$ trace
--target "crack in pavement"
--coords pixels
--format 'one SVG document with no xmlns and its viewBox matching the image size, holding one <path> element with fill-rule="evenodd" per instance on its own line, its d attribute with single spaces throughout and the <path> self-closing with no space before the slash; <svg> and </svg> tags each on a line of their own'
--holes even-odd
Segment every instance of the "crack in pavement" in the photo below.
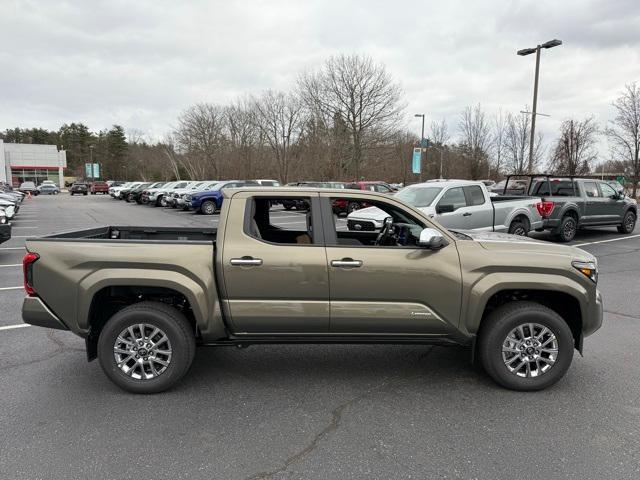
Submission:
<svg viewBox="0 0 640 480">
<path fill-rule="evenodd" d="M 418 375 L 393 377 L 359 394 L 338 406 L 331 411 L 332 418 L 328 425 L 318 432 L 306 446 L 296 453 L 287 458 L 281 466 L 273 470 L 259 472 L 249 476 L 245 480 L 255 480 L 272 478 L 274 475 L 286 472 L 290 466 L 303 459 L 311 453 L 318 447 L 321 440 L 339 428 L 342 420 L 344 411 L 349 407 L 373 394 L 380 392 L 389 387 L 418 376 Z M 428 351 L 418 357 L 418 364 L 428 356 L 436 348 L 433 345 Z"/>
<path fill-rule="evenodd" d="M 31 365 L 48 360 L 54 358 L 62 353 L 66 351 L 84 351 L 84 349 L 75 348 L 67 345 L 60 339 L 54 336 L 54 330 L 48 330 L 46 334 L 47 336 L 57 347 L 55 350 L 48 354 L 43 357 L 37 358 L 24 362 L 15 363 L 1 366 L 0 371 L 4 371 L 15 367 L 19 367 Z"/>
<path fill-rule="evenodd" d="M 605 313 L 613 314 L 619 316 L 640 320 L 640 316 L 636 316 L 619 312 L 608 310 L 604 310 Z"/>
</svg>

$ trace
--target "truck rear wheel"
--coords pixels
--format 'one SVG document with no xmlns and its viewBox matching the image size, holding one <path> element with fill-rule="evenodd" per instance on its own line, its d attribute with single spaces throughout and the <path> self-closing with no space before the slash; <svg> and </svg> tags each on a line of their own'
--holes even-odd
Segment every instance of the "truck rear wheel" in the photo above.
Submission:
<svg viewBox="0 0 640 480">
<path fill-rule="evenodd" d="M 528 222 L 524 219 L 515 219 L 510 225 L 508 231 L 509 234 L 520 236 L 527 236 L 530 229 Z"/>
<path fill-rule="evenodd" d="M 577 220 L 571 215 L 565 215 L 562 219 L 556 235 L 557 239 L 563 242 L 568 242 L 574 239 L 577 231 Z"/>
<path fill-rule="evenodd" d="M 195 353 L 195 339 L 191 326 L 183 314 L 171 306 L 158 302 L 141 302 L 120 310 L 107 322 L 100 334 L 98 342 L 98 357 L 101 367 L 110 380 L 123 389 L 133 393 L 158 393 L 171 387 L 183 377 L 192 363 Z"/>
<path fill-rule="evenodd" d="M 574 342 L 572 332 L 567 324 L 557 313 L 545 306 L 534 302 L 519 301 L 506 304 L 496 309 L 484 320 L 479 334 L 478 355 L 485 370 L 494 381 L 506 388 L 521 391 L 541 390 L 552 385 L 562 378 L 570 366 L 573 358 Z"/>
<path fill-rule="evenodd" d="M 632 210 L 628 210 L 623 217 L 623 220 L 621 225 L 617 227 L 618 232 L 627 234 L 632 233 L 635 228 L 636 220 L 636 216 Z"/>
</svg>

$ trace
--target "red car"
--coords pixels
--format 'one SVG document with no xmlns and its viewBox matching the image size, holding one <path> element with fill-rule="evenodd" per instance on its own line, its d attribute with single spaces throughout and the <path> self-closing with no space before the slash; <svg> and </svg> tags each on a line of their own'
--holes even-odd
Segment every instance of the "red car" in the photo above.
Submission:
<svg viewBox="0 0 640 480">
<path fill-rule="evenodd" d="M 90 193 L 93 195 L 98 193 L 107 194 L 108 194 L 109 187 L 107 183 L 102 181 L 94 181 L 90 186 Z"/>
<path fill-rule="evenodd" d="M 345 189 L 365 190 L 388 194 L 394 194 L 397 190 L 389 185 L 388 183 L 380 181 L 359 181 L 345 184 Z M 332 207 L 335 214 L 348 214 L 360 208 L 365 205 L 354 202 L 349 202 L 346 200 L 338 199 L 333 201 Z"/>
</svg>

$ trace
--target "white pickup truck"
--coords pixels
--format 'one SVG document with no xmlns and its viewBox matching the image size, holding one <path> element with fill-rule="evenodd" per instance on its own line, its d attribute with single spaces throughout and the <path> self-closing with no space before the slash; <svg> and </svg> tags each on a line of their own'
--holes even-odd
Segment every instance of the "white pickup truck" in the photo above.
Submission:
<svg viewBox="0 0 640 480">
<path fill-rule="evenodd" d="M 422 211 L 448 229 L 505 232 L 510 234 L 526 236 L 529 231 L 543 229 L 543 210 L 541 197 L 505 196 L 492 196 L 482 182 L 461 180 L 447 180 L 428 182 L 408 186 L 396 194 L 397 197 Z M 375 207 L 368 207 L 350 213 L 347 217 L 348 230 L 380 230 L 383 224 L 385 213 Z"/>
</svg>

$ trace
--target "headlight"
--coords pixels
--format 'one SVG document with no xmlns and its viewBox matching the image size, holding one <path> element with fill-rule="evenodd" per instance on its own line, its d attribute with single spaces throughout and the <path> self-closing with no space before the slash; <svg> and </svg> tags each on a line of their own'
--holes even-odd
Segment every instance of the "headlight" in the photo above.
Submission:
<svg viewBox="0 0 640 480">
<path fill-rule="evenodd" d="M 7 220 L 5 216 L 1 216 L 0 219 L 0 224 L 6 224 L 7 222 Z"/>
<path fill-rule="evenodd" d="M 597 261 L 580 261 L 576 260 L 572 262 L 572 266 L 591 280 L 595 283 L 597 283 L 598 275 Z"/>
</svg>

